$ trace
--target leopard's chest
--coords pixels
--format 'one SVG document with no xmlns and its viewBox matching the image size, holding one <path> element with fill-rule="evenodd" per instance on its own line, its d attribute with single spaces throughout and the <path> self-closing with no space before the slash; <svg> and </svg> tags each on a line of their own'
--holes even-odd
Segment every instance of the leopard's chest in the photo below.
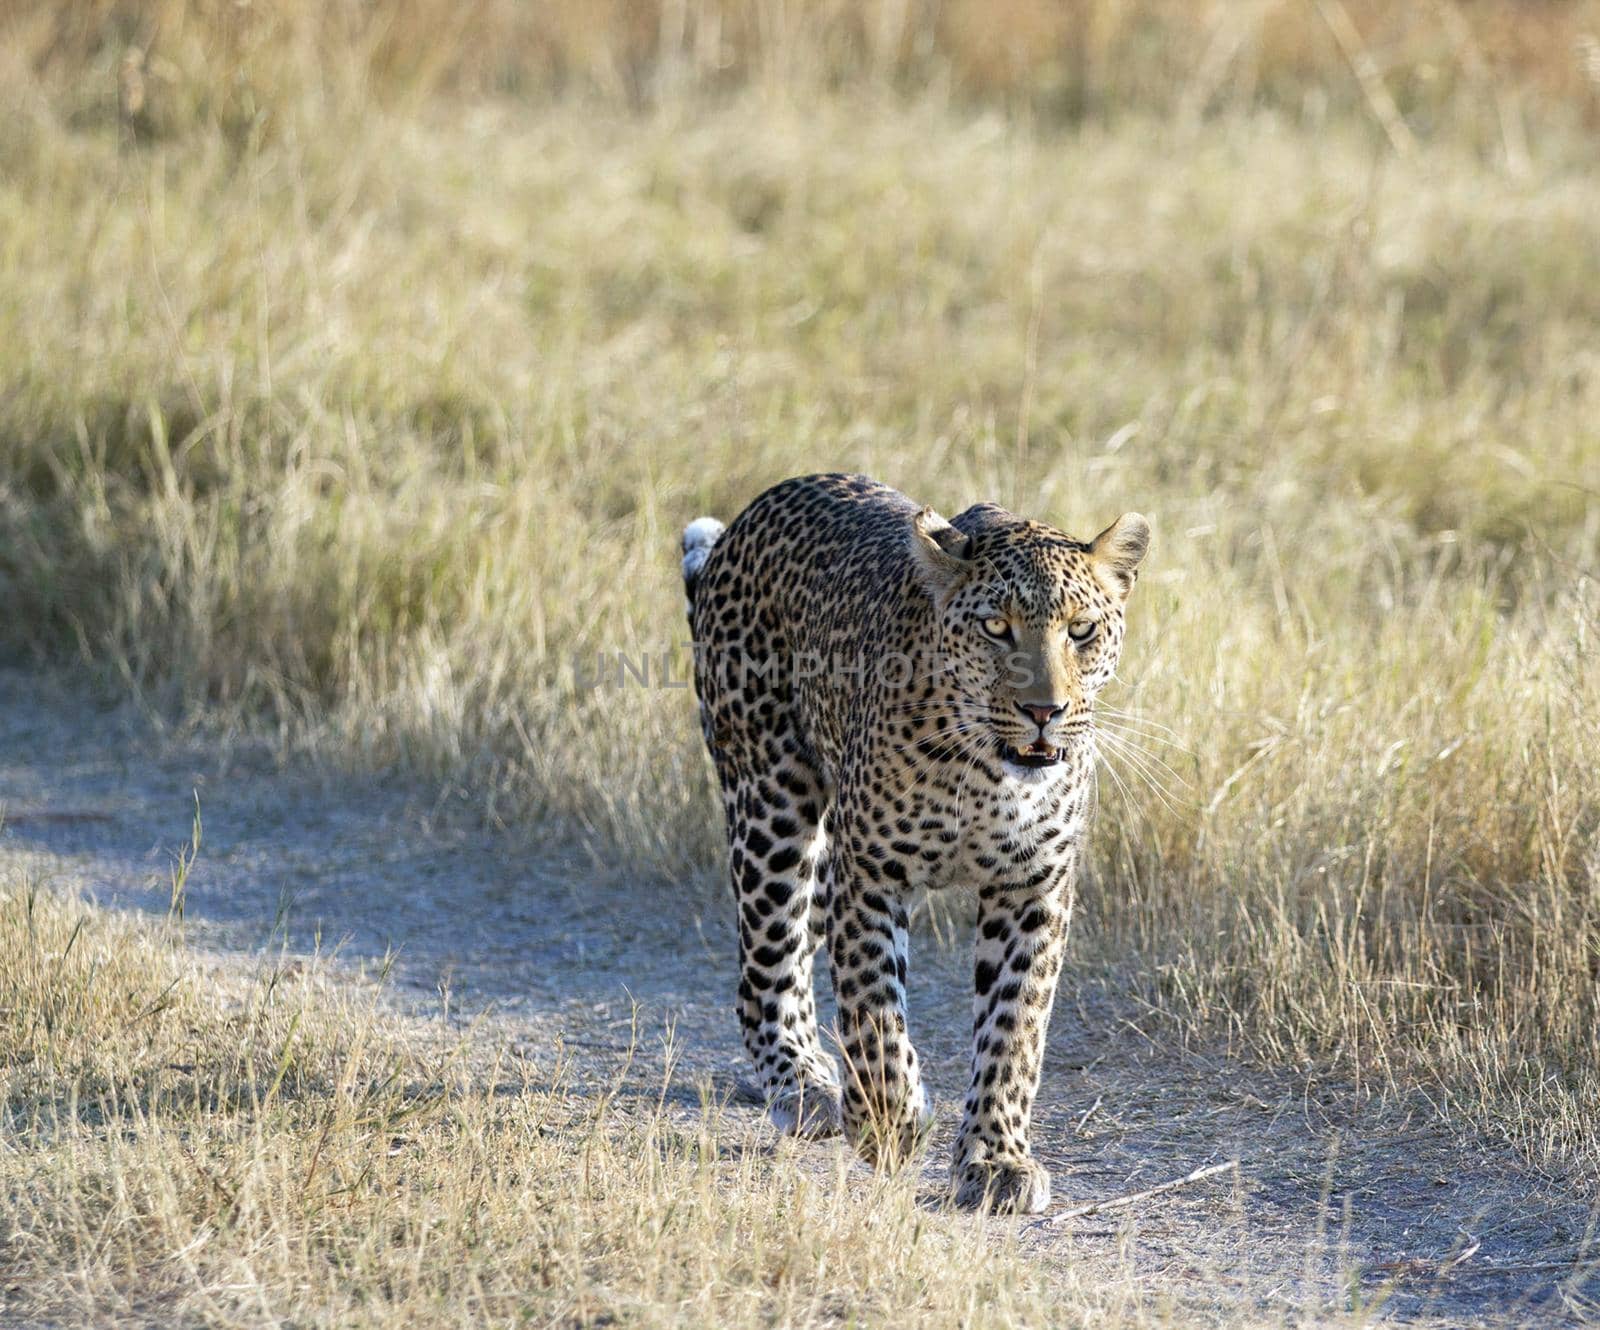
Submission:
<svg viewBox="0 0 1600 1330">
<path fill-rule="evenodd" d="M 931 890 L 1027 877 L 1041 866 L 1072 853 L 1085 828 L 1088 800 L 1086 792 L 1072 779 L 1027 781 L 1003 780 L 978 782 L 970 778 L 950 785 L 931 782 L 913 792 L 902 825 L 914 828 L 918 870 L 914 885 Z"/>
</svg>

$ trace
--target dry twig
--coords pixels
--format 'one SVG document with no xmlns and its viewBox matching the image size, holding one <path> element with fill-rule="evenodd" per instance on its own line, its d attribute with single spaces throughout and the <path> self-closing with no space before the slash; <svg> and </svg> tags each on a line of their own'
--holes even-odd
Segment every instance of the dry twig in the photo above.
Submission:
<svg viewBox="0 0 1600 1330">
<path fill-rule="evenodd" d="M 1049 1227 L 1068 1219 L 1085 1217 L 1110 1210 L 1119 1209 L 1229 1170 L 1237 1170 L 1241 1164 L 1238 1158 L 1198 1168 L 1183 1176 L 1140 1191 L 1067 1208 L 1037 1221 L 1033 1227 Z"/>
</svg>

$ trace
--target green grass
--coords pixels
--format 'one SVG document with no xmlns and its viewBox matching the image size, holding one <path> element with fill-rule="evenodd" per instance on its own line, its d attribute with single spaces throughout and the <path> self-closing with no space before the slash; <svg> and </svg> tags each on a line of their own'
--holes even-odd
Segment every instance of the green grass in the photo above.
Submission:
<svg viewBox="0 0 1600 1330">
<path fill-rule="evenodd" d="M 628 109 L 629 98 L 365 95 L 361 78 L 249 83 L 261 114 L 224 113 L 179 72 L 150 79 L 161 131 L 105 110 L 115 48 L 99 48 L 76 75 L 16 54 L 0 109 L 0 629 L 13 649 L 80 656 L 167 707 L 260 719 L 343 761 L 396 764 L 470 790 L 490 818 L 577 835 L 645 877 L 712 879 L 720 835 L 689 695 L 678 690 L 579 691 L 571 662 L 599 650 L 665 652 L 682 640 L 676 532 L 699 512 L 730 517 L 768 483 L 816 468 L 863 469 L 949 511 L 989 498 L 1084 534 L 1131 507 L 1154 517 L 1158 541 L 1135 604 L 1117 707 L 1167 728 L 1105 778 L 1077 950 L 1148 1001 L 1167 1026 L 1384 1084 L 1420 1084 L 1544 1157 L 1597 1162 L 1595 957 L 1600 950 L 1599 430 L 1600 178 L 1577 115 L 1511 85 L 1528 151 L 1445 116 L 1404 156 L 1387 144 L 1359 95 L 1301 115 L 1279 97 L 1240 98 L 1195 117 L 1156 101 L 1074 121 L 861 80 L 785 89 L 756 78 Z"/>
</svg>

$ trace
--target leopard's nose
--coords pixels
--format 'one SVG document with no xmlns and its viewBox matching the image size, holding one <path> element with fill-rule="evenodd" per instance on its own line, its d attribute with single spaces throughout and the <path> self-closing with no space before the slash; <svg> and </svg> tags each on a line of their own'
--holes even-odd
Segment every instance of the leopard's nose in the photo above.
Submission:
<svg viewBox="0 0 1600 1330">
<path fill-rule="evenodd" d="M 1065 709 L 1065 705 L 1059 705 L 1049 702 L 1017 702 L 1018 709 L 1035 721 L 1041 731 L 1050 723 L 1062 714 Z"/>
</svg>

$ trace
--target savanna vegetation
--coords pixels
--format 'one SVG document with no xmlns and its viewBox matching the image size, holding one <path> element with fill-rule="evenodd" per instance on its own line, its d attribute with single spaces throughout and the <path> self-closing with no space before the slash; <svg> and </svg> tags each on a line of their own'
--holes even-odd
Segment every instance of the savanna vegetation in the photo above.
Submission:
<svg viewBox="0 0 1600 1330">
<path fill-rule="evenodd" d="M 720 4 L 707 0 L 590 4 L 10 3 L 0 63 L 0 639 L 26 660 L 77 660 L 161 708 L 264 725 L 339 762 L 402 765 L 467 791 L 489 819 L 579 838 L 652 883 L 715 893 L 719 830 L 689 696 L 679 689 L 580 687 L 597 652 L 661 656 L 683 641 L 676 533 L 700 512 L 729 517 L 769 482 L 810 469 L 863 469 L 949 512 L 988 497 L 1085 535 L 1133 507 L 1157 526 L 1109 719 L 1099 818 L 1074 947 L 1081 967 L 1139 1000 L 1154 1029 L 1384 1085 L 1425 1085 L 1439 1105 L 1564 1168 L 1600 1165 L 1600 663 L 1600 8 L 1548 0 L 1390 6 L 1338 0 Z M 224 1117 L 181 1184 L 161 1172 L 173 1208 L 240 1163 L 287 1206 L 301 1165 Z M 438 1131 L 523 1132 L 543 1101 L 437 1109 Z M 106 1187 L 119 1143 L 71 1146 Z M 292 1110 L 381 1118 L 349 1087 L 325 1109 Z M 839 1202 L 813 1197 L 818 1223 L 845 1223 Z"/>
</svg>

